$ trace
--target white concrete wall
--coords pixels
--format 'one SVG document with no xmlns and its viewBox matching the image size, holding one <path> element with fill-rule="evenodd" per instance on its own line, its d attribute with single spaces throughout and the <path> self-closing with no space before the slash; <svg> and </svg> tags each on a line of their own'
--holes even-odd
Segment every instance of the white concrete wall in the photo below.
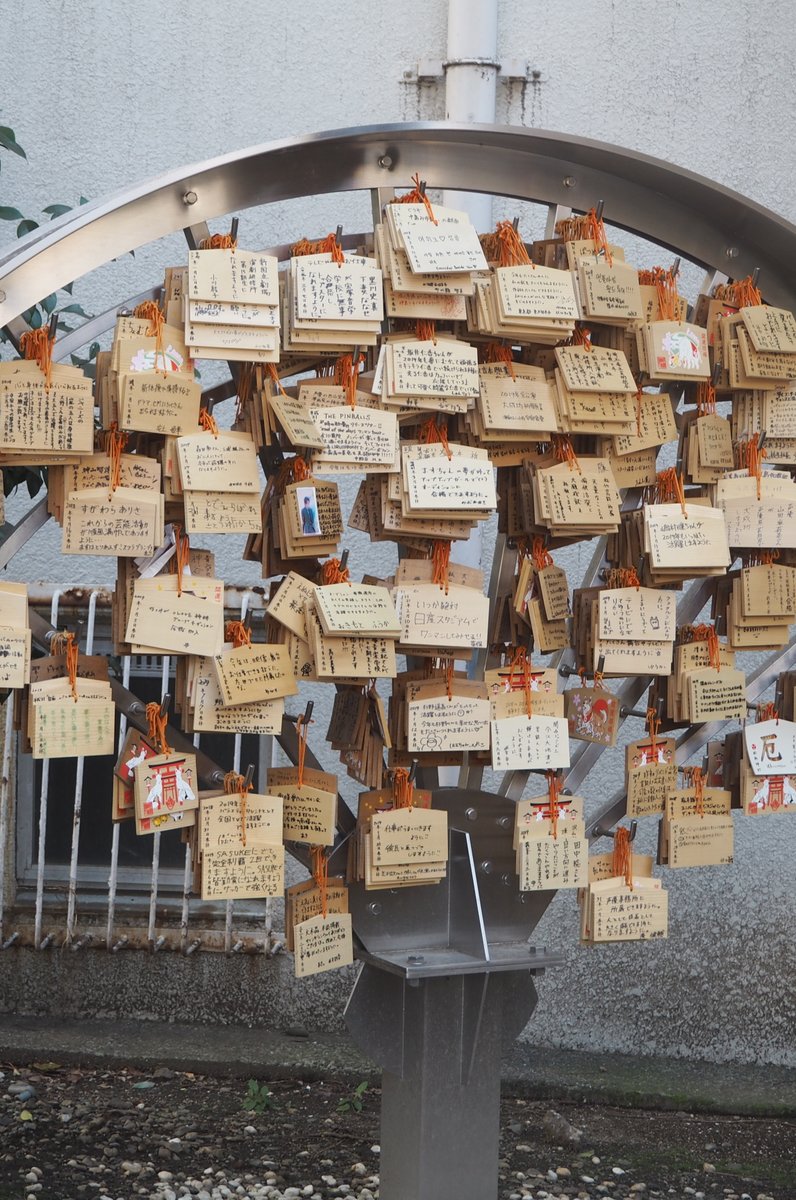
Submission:
<svg viewBox="0 0 796 1200">
<path fill-rule="evenodd" d="M 442 85 L 403 82 L 420 58 L 444 58 L 447 0 L 315 2 L 219 4 L 210 0 L 140 0 L 134 7 L 109 0 L 33 0 L 23 23 L 9 10 L 0 49 L 3 124 L 11 124 L 28 152 L 28 163 L 3 155 L 0 200 L 34 216 L 45 204 L 100 198 L 170 168 L 282 136 L 389 121 L 441 119 L 444 109 Z M 709 176 L 796 220 L 793 70 L 796 32 L 782 5 L 771 0 L 690 0 L 556 0 L 500 0 L 499 55 L 526 58 L 539 77 L 527 84 L 498 84 L 499 121 L 552 129 L 631 147 Z M 566 951 L 567 964 L 543 981 L 541 1007 L 526 1036 L 558 1045 L 796 1063 L 788 1022 L 794 1017 L 793 868 L 786 821 L 737 820 L 737 866 L 727 870 L 667 872 L 672 914 L 670 939 L 654 946 L 578 948 L 574 898 L 559 896 L 539 932 L 548 945 Z M 241 243 L 251 247 L 322 234 L 341 221 L 348 230 L 369 228 L 369 197 L 314 198 L 242 215 Z M 184 260 L 184 243 L 177 237 L 109 265 L 76 287 L 75 298 L 96 313 L 158 280 L 164 265 Z M 48 528 L 14 561 L 11 577 L 75 583 L 107 581 L 108 562 L 58 558 L 58 529 Z M 619 751 L 604 755 L 586 790 L 595 802 L 614 790 L 622 776 Z M 257 570 L 239 560 L 242 537 L 217 550 L 225 578 L 239 584 L 258 580 Z M 354 570 L 389 571 L 393 552 L 352 536 Z M 540 233 L 540 213 L 523 209 L 523 233 Z M 588 546 L 574 554 L 573 575 L 588 561 Z M 0 224 L 0 244 L 13 237 L 13 226 Z M 633 257 L 654 261 L 648 249 L 636 246 Z M 12 519 L 26 506 L 19 499 L 8 506 Z M 685 275 L 690 292 L 697 286 L 698 272 Z M 650 848 L 653 830 L 646 829 L 641 849 Z M 326 724 L 318 709 L 318 738 Z"/>
</svg>

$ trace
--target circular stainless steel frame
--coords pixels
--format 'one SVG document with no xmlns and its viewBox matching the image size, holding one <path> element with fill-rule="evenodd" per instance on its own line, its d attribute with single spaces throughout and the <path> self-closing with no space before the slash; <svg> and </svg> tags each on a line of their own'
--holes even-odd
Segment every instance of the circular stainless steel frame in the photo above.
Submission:
<svg viewBox="0 0 796 1200">
<path fill-rule="evenodd" d="M 489 193 L 523 200 L 562 205 L 584 211 L 603 199 L 608 223 L 637 233 L 700 264 L 739 278 L 760 267 L 762 288 L 769 303 L 796 308 L 796 228 L 776 214 L 734 192 L 682 168 L 627 149 L 559 133 L 500 126 L 459 125 L 435 122 L 362 127 L 272 142 L 172 172 L 103 201 L 82 206 L 16 243 L 0 260 L 0 325 L 6 324 L 44 296 L 110 260 L 151 241 L 227 213 L 292 198 L 352 190 L 403 187 L 416 170 L 429 186 Z"/>
</svg>

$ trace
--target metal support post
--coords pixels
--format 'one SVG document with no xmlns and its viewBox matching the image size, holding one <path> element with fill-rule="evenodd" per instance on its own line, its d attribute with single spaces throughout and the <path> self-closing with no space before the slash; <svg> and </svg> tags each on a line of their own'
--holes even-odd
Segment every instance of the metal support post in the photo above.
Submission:
<svg viewBox="0 0 796 1200">
<path fill-rule="evenodd" d="M 536 991 L 529 972 L 454 975 L 418 980 L 401 978 L 366 963 L 346 1009 L 346 1023 L 359 1044 L 384 1064 L 382 1083 L 380 1194 L 383 1200 L 436 1200 L 453 1195 L 459 1200 L 493 1200 L 498 1192 L 500 1069 L 502 1051 L 524 1027 L 536 1006 Z"/>
<path fill-rule="evenodd" d="M 447 878 L 432 888 L 369 892 L 359 883 L 350 888 L 350 904 L 364 965 L 345 1011 L 346 1023 L 356 1043 L 383 1067 L 380 1193 L 382 1200 L 433 1200 L 455 1195 L 458 1200 L 494 1200 L 497 1195 L 501 1052 L 527 1024 L 537 1001 L 532 975 L 562 960 L 530 945 L 528 940 L 554 893 L 521 893 L 513 867 L 513 803 L 481 791 L 443 788 L 434 792 L 433 805 L 448 811 L 450 844 Z"/>
</svg>

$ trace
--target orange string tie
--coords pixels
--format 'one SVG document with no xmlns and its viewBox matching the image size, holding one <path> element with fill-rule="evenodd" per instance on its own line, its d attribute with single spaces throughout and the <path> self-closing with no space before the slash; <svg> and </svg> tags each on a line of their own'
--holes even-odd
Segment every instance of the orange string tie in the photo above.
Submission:
<svg viewBox="0 0 796 1200">
<path fill-rule="evenodd" d="M 526 535 L 518 535 L 515 540 L 518 557 L 518 567 L 523 559 L 532 557 L 531 545 Z"/>
<path fill-rule="evenodd" d="M 227 795 L 239 794 L 240 800 L 241 842 L 245 849 L 247 842 L 247 803 L 248 795 L 252 788 L 251 784 L 246 785 L 244 776 L 235 771 L 229 771 L 224 776 L 224 790 Z"/>
<path fill-rule="evenodd" d="M 612 256 L 607 238 L 604 220 L 598 217 L 595 209 L 591 209 L 586 215 L 586 219 L 588 232 L 586 236 L 591 238 L 594 244 L 595 255 L 603 254 L 607 265 L 612 267 Z"/>
<path fill-rule="evenodd" d="M 78 701 L 77 684 L 78 648 L 74 640 L 74 634 L 70 632 L 54 632 L 50 640 L 50 656 L 66 655 L 66 667 L 73 699 Z"/>
<path fill-rule="evenodd" d="M 239 777 L 238 790 L 240 798 L 241 838 L 242 844 L 245 849 L 247 838 L 247 806 L 248 796 L 252 789 L 252 783 L 246 784 L 245 777 Z"/>
<path fill-rule="evenodd" d="M 773 702 L 770 701 L 765 703 L 758 705 L 756 711 L 756 723 L 772 720 L 779 720 L 778 710 Z"/>
<path fill-rule="evenodd" d="M 551 832 L 554 839 L 557 840 L 558 822 L 560 808 L 559 804 L 560 788 L 560 781 L 555 771 L 550 770 L 546 772 L 546 776 L 548 791 L 548 811 L 547 816 L 551 823 Z"/>
<path fill-rule="evenodd" d="M 296 723 L 296 728 L 298 743 L 297 765 L 298 777 L 298 787 L 303 786 L 305 763 L 307 748 L 307 744 L 308 728 L 312 721 L 305 721 L 304 714 L 297 716 Z"/>
<path fill-rule="evenodd" d="M 635 567 L 621 567 L 612 569 L 609 573 L 606 582 L 607 589 L 634 587 L 638 589 L 642 586 Z"/>
<path fill-rule="evenodd" d="M 554 229 L 555 236 L 565 241 L 574 241 L 584 236 L 584 217 L 574 216 L 570 216 L 560 220 L 555 224 Z"/>
<path fill-rule="evenodd" d="M 646 715 L 646 722 L 652 755 L 652 762 L 657 765 L 658 761 L 657 752 L 657 735 L 660 724 L 660 719 L 657 715 L 655 708 L 648 707 Z"/>
<path fill-rule="evenodd" d="M 567 344 L 585 349 L 589 351 L 593 349 L 591 332 L 588 328 L 577 325 L 574 331 L 572 337 Z"/>
<path fill-rule="evenodd" d="M 597 217 L 596 209 L 592 209 L 584 215 L 565 218 L 555 224 L 555 235 L 566 241 L 586 240 L 591 239 L 594 243 L 595 254 L 604 253 L 607 265 L 612 265 L 612 258 L 606 236 L 604 221 Z"/>
<path fill-rule="evenodd" d="M 48 390 L 51 385 L 52 361 L 52 351 L 54 343 L 54 336 L 50 337 L 49 326 L 44 326 L 37 329 L 29 330 L 22 334 L 20 344 L 25 360 L 37 362 L 45 377 L 45 386 Z"/>
<path fill-rule="evenodd" d="M 720 644 L 717 632 L 714 626 L 706 624 L 691 626 L 686 626 L 681 629 L 682 640 L 686 642 L 696 642 L 703 641 L 707 643 L 709 665 L 718 671 L 721 669 L 720 652 Z"/>
<path fill-rule="evenodd" d="M 202 408 L 199 414 L 199 424 L 204 431 L 212 434 L 216 439 L 219 434 L 219 429 L 215 419 L 208 409 Z"/>
<path fill-rule="evenodd" d="M 740 280 L 725 284 L 716 286 L 713 293 L 714 297 L 736 308 L 758 306 L 763 304 L 762 294 L 750 275 Z"/>
<path fill-rule="evenodd" d="M 416 320 L 416 339 L 420 341 L 431 341 L 436 345 L 437 341 L 436 324 L 436 320 L 422 319 Z"/>
<path fill-rule="evenodd" d="M 448 440 L 447 427 L 447 422 L 444 421 L 438 424 L 435 418 L 431 418 L 420 427 L 419 435 L 422 443 L 429 444 L 441 444 L 449 460 L 451 460 L 453 456 Z"/>
<path fill-rule="evenodd" d="M 506 368 L 509 375 L 512 379 L 516 378 L 514 370 L 514 359 L 511 347 L 500 342 L 493 341 L 483 345 L 481 352 L 481 361 L 486 364 L 503 364 Z"/>
<path fill-rule="evenodd" d="M 632 852 L 629 828 L 621 826 L 615 830 L 612 860 L 612 876 L 624 876 L 626 885 L 629 890 L 633 891 L 632 862 Z"/>
<path fill-rule="evenodd" d="M 138 305 L 134 310 L 135 317 L 149 322 L 146 336 L 155 338 L 155 370 L 160 372 L 165 377 L 169 373 L 163 341 L 163 328 L 165 324 L 165 316 L 157 303 L 153 300 L 147 300 Z"/>
<path fill-rule="evenodd" d="M 537 572 L 554 565 L 554 561 L 549 551 L 546 546 L 544 537 L 539 535 L 535 535 L 532 542 L 531 555 L 534 568 Z"/>
<path fill-rule="evenodd" d="M 418 172 L 411 177 L 414 188 L 403 196 L 392 199 L 389 203 L 422 203 L 430 220 L 436 225 L 438 221 L 434 214 L 432 206 L 423 186 L 422 188 Z"/>
<path fill-rule="evenodd" d="M 289 471 L 293 482 L 301 483 L 311 478 L 311 474 L 309 466 L 304 458 L 297 454 L 292 460 L 288 460 L 290 464 Z"/>
<path fill-rule="evenodd" d="M 237 249 L 237 239 L 233 237 L 231 233 L 225 234 L 214 234 L 209 237 L 202 240 L 199 247 L 202 250 L 216 250 L 220 249 L 229 250 L 233 250 Z"/>
<path fill-rule="evenodd" d="M 365 362 L 364 355 L 359 355 L 355 363 L 352 354 L 346 354 L 341 356 L 336 360 L 333 377 L 335 385 L 345 388 L 347 403 L 353 408 L 356 404 L 356 396 L 359 374 L 359 367 Z"/>
<path fill-rule="evenodd" d="M 593 678 L 593 688 L 603 689 L 604 685 L 603 681 L 604 677 L 603 672 L 599 671 L 595 671 Z"/>
<path fill-rule="evenodd" d="M 271 362 L 266 364 L 268 375 L 279 393 L 285 396 L 288 395 L 283 385 L 275 363 Z"/>
<path fill-rule="evenodd" d="M 703 380 L 698 383 L 696 396 L 697 408 L 697 416 L 716 414 L 716 390 L 711 380 Z"/>
<path fill-rule="evenodd" d="M 238 789 L 239 783 L 243 783 L 243 776 L 237 771 L 232 770 L 225 773 L 223 779 L 223 786 L 225 794 L 234 794 Z"/>
<path fill-rule="evenodd" d="M 531 261 L 524 243 L 518 231 L 512 221 L 505 220 L 497 223 L 495 231 L 481 236 L 480 241 L 485 256 L 489 262 L 493 262 L 499 267 L 507 267 L 519 265 L 528 265 L 535 269 L 535 265 Z"/>
<path fill-rule="evenodd" d="M 77 679 L 79 650 L 76 642 L 72 634 L 68 634 L 66 641 L 65 651 L 67 675 L 69 680 L 70 687 L 74 701 L 77 702 L 78 698 Z"/>
<path fill-rule="evenodd" d="M 110 461 L 109 484 L 109 499 L 113 495 L 121 480 L 121 463 L 122 455 L 128 440 L 128 434 L 124 432 L 119 432 L 117 423 L 113 422 L 105 436 L 105 451 Z"/>
<path fill-rule="evenodd" d="M 322 564 L 321 571 L 321 576 L 323 585 L 329 585 L 341 583 L 350 583 L 350 570 L 348 567 L 342 568 L 340 560 L 336 558 L 331 558 Z"/>
<path fill-rule="evenodd" d="M 673 478 L 677 500 L 680 504 L 682 513 L 684 519 L 688 519 L 688 514 L 686 506 L 684 483 L 684 478 L 682 474 L 678 475 L 673 467 Z"/>
<path fill-rule="evenodd" d="M 676 277 L 671 270 L 665 271 L 660 270 L 655 282 L 659 319 L 665 321 L 674 321 L 678 319 L 679 311 L 679 297 L 677 292 Z"/>
<path fill-rule="evenodd" d="M 675 467 L 670 467 L 656 475 L 656 499 L 658 503 L 680 503 L 684 519 L 688 519 L 685 497 L 684 482 L 682 474 L 678 475 Z"/>
<path fill-rule="evenodd" d="M 443 539 L 436 539 L 433 543 L 431 555 L 433 567 L 432 582 L 437 585 L 448 594 L 449 588 L 449 572 L 451 548 L 451 541 Z"/>
<path fill-rule="evenodd" d="M 684 769 L 684 777 L 690 788 L 694 789 L 695 797 L 695 814 L 703 819 L 705 815 L 704 800 L 704 776 L 701 766 L 692 766 Z"/>
<path fill-rule="evenodd" d="M 235 649 L 252 644 L 251 632 L 242 620 L 230 620 L 225 627 L 225 642 L 231 642 Z"/>
<path fill-rule="evenodd" d="M 177 577 L 177 594 L 181 597 L 184 584 L 184 574 L 189 565 L 190 555 L 190 540 L 188 535 L 182 532 L 180 525 L 175 523 L 173 527 L 175 539 L 175 552 L 172 562 L 172 571 Z"/>
<path fill-rule="evenodd" d="M 552 441 L 555 458 L 559 462 L 565 462 L 568 464 L 570 471 L 577 469 L 580 474 L 582 472 L 570 438 L 568 434 L 552 434 Z"/>
<path fill-rule="evenodd" d="M 674 487 L 673 483 L 674 473 L 674 468 L 668 468 L 664 470 L 657 472 L 655 487 L 655 503 L 670 503 L 674 497 Z"/>
<path fill-rule="evenodd" d="M 392 784 L 393 794 L 394 808 L 412 808 L 414 804 L 414 786 L 409 771 L 404 768 L 396 768 L 393 774 Z"/>
<path fill-rule="evenodd" d="M 160 333 L 165 322 L 165 318 L 163 313 L 156 301 L 152 300 L 147 300 L 139 304 L 134 310 L 134 317 L 143 320 L 147 320 L 149 325 L 145 336 L 157 337 Z"/>
<path fill-rule="evenodd" d="M 655 286 L 657 282 L 658 276 L 662 269 L 658 267 L 652 268 L 642 268 L 638 270 L 638 281 L 641 286 Z"/>
<path fill-rule="evenodd" d="M 534 266 L 528 254 L 527 249 L 518 231 L 512 222 L 508 220 L 497 222 L 496 233 L 499 245 L 498 263 L 500 267 L 523 265 Z"/>
<path fill-rule="evenodd" d="M 291 257 L 301 257 L 310 255 L 330 253 L 332 261 L 340 265 L 346 261 L 341 244 L 337 240 L 337 233 L 330 233 L 325 238 L 315 241 L 304 238 L 296 242 L 291 248 Z"/>
<path fill-rule="evenodd" d="M 312 878 L 319 890 L 322 916 L 326 918 L 328 914 L 328 858 L 325 848 L 321 846 L 313 846 L 310 850 Z"/>
<path fill-rule="evenodd" d="M 151 742 L 156 746 L 159 754 L 165 755 L 172 752 L 167 740 L 168 715 L 161 713 L 161 705 L 157 702 L 149 702 L 146 707 L 146 715 L 148 723 L 148 735 Z"/>
<path fill-rule="evenodd" d="M 755 477 L 757 482 L 757 500 L 761 501 L 761 493 L 763 469 L 763 462 L 768 455 L 765 446 L 759 449 L 760 435 L 755 432 L 746 443 L 745 450 L 746 468 L 750 477 Z"/>
<path fill-rule="evenodd" d="M 517 647 L 514 652 L 509 667 L 508 685 L 511 691 L 522 689 L 524 693 L 526 705 L 526 715 L 530 721 L 532 714 L 532 694 L 531 690 L 532 666 L 525 647 Z"/>
</svg>

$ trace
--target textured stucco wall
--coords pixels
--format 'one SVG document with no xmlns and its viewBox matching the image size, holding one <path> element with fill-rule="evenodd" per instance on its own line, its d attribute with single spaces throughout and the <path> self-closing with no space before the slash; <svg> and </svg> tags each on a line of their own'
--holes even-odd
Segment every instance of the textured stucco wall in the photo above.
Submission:
<svg viewBox="0 0 796 1200">
<path fill-rule="evenodd" d="M 0 122 L 11 124 L 30 155 L 27 163 L 3 155 L 0 200 L 33 215 L 47 203 L 99 198 L 173 167 L 281 136 L 387 121 L 442 118 L 445 109 L 441 85 L 403 83 L 403 71 L 445 53 L 446 0 L 406 0 L 398 6 L 363 2 L 214 4 L 209 0 L 142 0 L 133 7 L 96 0 L 37 0 L 35 32 L 11 32 L 0 43 L 3 101 Z M 527 58 L 538 80 L 498 87 L 498 121 L 565 131 L 638 149 L 712 177 L 795 220 L 796 146 L 792 70 L 796 32 L 775 0 L 730 0 L 719 7 L 705 0 L 500 1 L 499 55 Z M 539 1011 L 526 1035 L 552 1044 L 794 1064 L 794 917 L 792 853 L 785 822 L 736 820 L 735 868 L 666 873 L 671 896 L 671 937 L 653 946 L 578 948 L 574 897 L 559 895 L 539 929 L 539 940 L 566 953 L 566 964 L 542 981 Z M 121 1010 L 144 1012 L 172 978 L 182 995 L 198 996 L 228 972 L 224 1018 L 265 1021 L 289 1010 L 298 994 L 268 962 L 184 963 L 160 957 L 141 975 L 94 954 L 91 969 L 44 956 L 24 956 L 0 986 L 0 1006 L 24 1008 L 47 993 L 53 1010 L 86 1011 L 94 994 L 102 1011 L 113 1009 L 112 995 L 127 996 Z M 369 227 L 369 197 L 312 198 L 242 215 L 242 242 L 249 246 L 281 243 L 301 234 L 317 236 L 341 221 L 348 230 Z M 166 265 L 184 260 L 184 242 L 175 237 L 105 267 L 77 286 L 75 296 L 94 313 L 153 283 Z M 69 582 L 106 582 L 110 568 L 105 560 L 59 560 L 59 531 L 52 526 L 16 558 L 10 577 Z M 594 803 L 613 791 L 621 779 L 621 750 L 605 753 L 584 791 Z M 257 570 L 239 559 L 243 538 L 231 538 L 217 549 L 221 573 L 232 583 L 260 582 Z M 344 985 L 326 979 L 299 991 L 313 1014 L 342 1008 Z M 387 573 L 395 552 L 350 535 L 354 568 Z M 575 581 L 588 561 L 590 547 L 580 547 L 569 556 Z M 523 233 L 539 234 L 540 214 L 523 207 Z M 656 261 L 649 249 L 626 239 L 633 261 Z M 208 1020 L 216 1005 L 197 1000 L 195 1016 Z M 686 269 L 685 282 L 692 295 L 700 273 Z M 12 520 L 25 508 L 21 497 L 8 506 Z M 315 712 L 323 730 L 329 697 Z M 640 847 L 651 849 L 652 828 L 645 828 Z M 0 224 L 0 242 L 13 237 L 13 227 Z M 114 994 L 111 970 L 126 976 Z M 248 987 L 258 990 L 254 1009 L 245 998 Z"/>
</svg>

